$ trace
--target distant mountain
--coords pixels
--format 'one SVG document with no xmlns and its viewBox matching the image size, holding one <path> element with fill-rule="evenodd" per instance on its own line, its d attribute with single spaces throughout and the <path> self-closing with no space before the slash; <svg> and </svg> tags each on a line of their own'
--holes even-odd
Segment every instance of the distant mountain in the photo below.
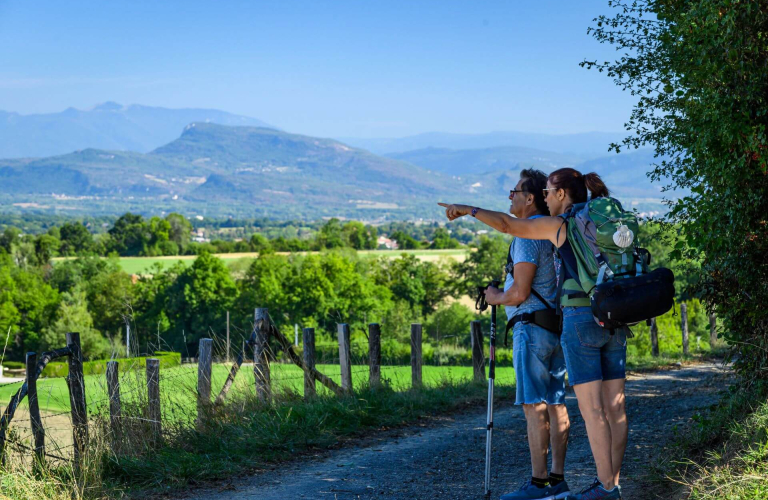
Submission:
<svg viewBox="0 0 768 500">
<path fill-rule="evenodd" d="M 259 120 L 215 110 L 201 109 L 171 109 L 136 105 L 124 106 L 108 101 L 89 110 L 68 109 L 59 113 L 28 115 L 0 111 L 0 158 L 40 157 L 63 154 L 88 148 L 143 152 L 148 152 L 176 138 L 185 126 L 193 122 L 209 122 L 224 125 L 269 127 L 269 125 Z"/>
<path fill-rule="evenodd" d="M 661 201 L 662 197 L 674 197 L 674 193 L 662 193 L 661 189 L 664 183 L 652 183 L 646 174 L 653 169 L 652 165 L 658 162 L 650 148 L 592 159 L 573 165 L 560 165 L 556 167 L 570 166 L 583 173 L 596 172 L 601 176 L 613 194 L 623 202 L 627 208 L 637 208 L 641 211 L 665 211 Z M 464 179 L 470 184 L 470 188 L 476 195 L 499 199 L 508 196 L 508 190 L 517 183 L 521 169 L 530 166 L 522 163 L 512 168 L 486 172 L 469 174 Z M 545 167 L 535 166 L 547 173 L 554 169 Z"/>
<path fill-rule="evenodd" d="M 230 127 L 208 123 L 193 123 L 185 128 L 181 137 L 146 154 L 141 153 L 87 149 L 64 155 L 35 159 L 0 160 L 0 201 L 22 207 L 31 206 L 105 213 L 119 213 L 131 208 L 142 212 L 168 210 L 214 214 L 271 215 L 281 217 L 359 216 L 362 210 L 370 218 L 394 212 L 401 218 L 438 215 L 439 208 L 434 204 L 441 199 L 466 199 L 473 191 L 469 182 L 393 159 L 377 156 L 367 151 L 350 147 L 334 140 L 297 135 L 262 127 Z M 503 206 L 504 200 L 484 199 L 492 205 Z"/>
<path fill-rule="evenodd" d="M 429 148 L 447 148 L 456 150 L 469 149 L 481 149 L 501 147 L 523 147 L 588 158 L 592 158 L 606 155 L 610 143 L 619 141 L 627 135 L 623 132 L 613 133 L 596 132 L 558 135 L 518 132 L 494 132 L 483 134 L 459 134 L 431 132 L 400 138 L 339 138 L 342 142 L 371 151 L 377 154 L 389 154 Z"/>
<path fill-rule="evenodd" d="M 456 150 L 445 148 L 429 148 L 399 153 L 390 153 L 385 156 L 411 163 L 427 169 L 455 176 L 464 176 L 504 170 L 513 170 L 518 171 L 523 168 L 537 168 L 546 172 L 566 166 L 572 167 L 584 160 L 582 157 L 522 147 L 510 147 Z"/>
</svg>

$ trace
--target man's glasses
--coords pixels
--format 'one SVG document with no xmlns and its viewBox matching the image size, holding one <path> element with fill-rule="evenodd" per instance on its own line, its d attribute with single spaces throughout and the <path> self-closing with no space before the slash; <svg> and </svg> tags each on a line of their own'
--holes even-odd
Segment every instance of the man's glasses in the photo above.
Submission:
<svg viewBox="0 0 768 500">
<path fill-rule="evenodd" d="M 510 197 L 514 197 L 515 195 L 515 193 L 522 193 L 526 191 L 522 190 L 511 189 L 510 192 Z"/>
</svg>

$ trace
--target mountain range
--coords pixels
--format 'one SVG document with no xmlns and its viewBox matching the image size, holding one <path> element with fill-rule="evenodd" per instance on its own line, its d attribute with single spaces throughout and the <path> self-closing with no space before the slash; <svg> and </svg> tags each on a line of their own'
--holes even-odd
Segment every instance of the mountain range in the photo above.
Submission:
<svg viewBox="0 0 768 500">
<path fill-rule="evenodd" d="M 441 215 L 435 201 L 461 202 L 506 210 L 508 190 L 516 184 L 521 169 L 532 167 L 548 172 L 566 166 L 600 173 L 617 196 L 642 211 L 661 211 L 659 188 L 649 182 L 645 174 L 654 162 L 652 152 L 643 150 L 615 155 L 602 150 L 619 136 L 599 133 L 568 136 L 546 136 L 542 134 L 502 133 L 468 136 L 435 133 L 399 139 L 380 139 L 377 151 L 422 145 L 417 149 L 378 154 L 335 140 L 293 134 L 263 125 L 259 120 L 211 110 L 173 110 L 106 103 L 86 112 L 72 111 L 72 120 L 99 132 L 98 139 L 113 146 L 80 148 L 66 153 L 0 160 L 0 208 L 15 211 L 35 210 L 93 214 L 122 213 L 129 210 L 147 214 L 168 211 L 212 215 L 294 217 L 313 219 L 326 216 L 354 217 L 366 220 L 436 218 Z M 64 147 L 66 120 L 44 132 L 62 139 L 52 144 L 41 138 L 35 151 Z M 183 120 L 200 113 L 206 119 L 183 125 L 161 145 L 156 143 Z M 21 137 L 32 130 L 3 124 Z M 138 140 L 129 138 L 137 129 L 142 131 Z M 18 144 L 36 142 L 28 136 Z M 90 145 L 97 139 L 80 138 Z"/>
<path fill-rule="evenodd" d="M 112 102 L 106 102 L 88 110 L 70 108 L 58 113 L 23 115 L 13 112 L 0 111 L 0 158 L 40 157 L 65 154 L 77 150 L 92 148 L 123 151 L 148 152 L 177 138 L 183 128 L 193 122 L 209 122 L 223 125 L 271 127 L 260 120 L 216 110 L 204 109 L 171 109 L 138 105 L 125 106 Z"/>
<path fill-rule="evenodd" d="M 37 159 L 0 159 L 0 193 L 15 200 L 16 206 L 31 208 L 42 205 L 119 212 L 139 206 L 139 211 L 162 210 L 193 210 L 198 213 L 306 217 L 357 215 L 362 211 L 395 211 L 416 216 L 426 207 L 434 205 L 436 198 L 456 197 L 472 192 L 470 181 L 458 179 L 401 161 L 375 155 L 367 151 L 349 147 L 337 141 L 292 134 L 265 127 L 231 127 L 208 123 L 193 123 L 186 127 L 179 138 L 148 153 L 103 150 L 91 148 L 68 154 Z"/>
</svg>

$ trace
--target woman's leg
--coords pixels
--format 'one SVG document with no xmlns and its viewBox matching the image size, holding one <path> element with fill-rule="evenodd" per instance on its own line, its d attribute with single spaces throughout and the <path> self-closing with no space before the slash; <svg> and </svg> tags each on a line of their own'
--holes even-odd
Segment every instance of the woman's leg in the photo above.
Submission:
<svg viewBox="0 0 768 500">
<path fill-rule="evenodd" d="M 616 379 L 612 380 L 603 381 L 602 386 L 602 397 L 605 415 L 610 426 L 611 438 L 611 451 L 613 475 L 613 480 L 618 485 L 621 467 L 627 442 L 628 430 L 628 423 L 626 415 L 624 386 L 625 388 L 625 379 Z"/>
<path fill-rule="evenodd" d="M 603 381 L 599 380 L 575 385 L 574 388 L 581 414 L 584 419 L 590 445 L 597 469 L 598 478 L 606 490 L 614 489 L 616 475 L 613 468 L 611 427 L 605 414 L 603 400 Z"/>
</svg>

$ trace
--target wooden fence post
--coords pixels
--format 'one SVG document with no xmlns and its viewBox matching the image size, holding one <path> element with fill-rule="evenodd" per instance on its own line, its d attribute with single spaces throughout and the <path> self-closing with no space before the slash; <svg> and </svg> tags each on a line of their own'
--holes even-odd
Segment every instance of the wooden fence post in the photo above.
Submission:
<svg viewBox="0 0 768 500">
<path fill-rule="evenodd" d="M 69 389 L 73 428 L 74 458 L 76 470 L 80 468 L 82 457 L 86 449 L 88 438 L 88 431 L 87 410 L 83 371 L 83 360 L 79 333 L 69 331 L 66 335 L 66 344 L 70 351 L 68 362 L 69 373 L 67 380 Z"/>
<path fill-rule="evenodd" d="M 32 430 L 35 444 L 35 453 L 38 463 L 43 463 L 45 455 L 45 435 L 40 414 L 36 384 L 37 356 L 35 352 L 28 352 L 26 356 L 26 379 L 28 391 L 27 394 Z"/>
<path fill-rule="evenodd" d="M 230 314 L 228 310 L 226 313 L 226 362 L 229 363 L 230 361 Z"/>
<path fill-rule="evenodd" d="M 380 325 L 376 323 L 372 323 L 368 325 L 369 353 L 369 385 L 372 387 L 376 387 L 380 386 L 381 360 L 381 341 L 380 343 L 381 332 Z"/>
<path fill-rule="evenodd" d="M 412 379 L 412 388 L 418 388 L 422 387 L 422 324 L 415 323 L 411 325 L 411 357 Z"/>
<path fill-rule="evenodd" d="M 148 396 L 148 418 L 151 431 L 153 447 L 159 444 L 161 436 L 161 417 L 160 386 L 159 382 L 160 376 L 160 364 L 159 359 L 153 358 L 146 358 L 146 372 Z M 210 391 L 209 393 L 208 401 L 210 401 Z"/>
<path fill-rule="evenodd" d="M 210 404 L 211 400 L 212 353 L 213 340 L 209 338 L 203 338 L 199 340 L 198 357 L 198 382 L 197 386 L 198 396 L 198 417 L 197 422 L 199 426 L 203 421 L 206 407 Z"/>
<path fill-rule="evenodd" d="M 268 309 L 264 308 L 256 308 L 254 315 L 254 325 L 255 339 L 253 356 L 256 393 L 259 399 L 264 402 L 269 400 L 271 391 L 270 380 L 270 368 L 268 354 L 268 344 L 269 320 Z"/>
<path fill-rule="evenodd" d="M 471 321 L 472 351 L 473 369 L 474 381 L 485 381 L 485 361 L 483 349 L 483 333 L 480 321 Z"/>
<path fill-rule="evenodd" d="M 339 353 L 341 376 L 341 384 L 342 390 L 348 393 L 352 391 L 351 363 L 350 342 L 350 332 L 348 324 L 338 324 L 337 329 L 339 349 Z"/>
<path fill-rule="evenodd" d="M 716 316 L 714 312 L 709 315 L 710 329 L 710 348 L 713 349 L 717 343 Z"/>
<path fill-rule="evenodd" d="M 106 369 L 106 374 L 109 400 L 110 422 L 112 433 L 112 444 L 114 452 L 118 454 L 122 439 L 121 416 L 121 407 L 119 377 L 119 365 L 117 361 L 108 361 Z"/>
<path fill-rule="evenodd" d="M 650 332 L 650 336 L 652 351 L 652 357 L 658 357 L 659 355 L 658 329 L 657 319 L 652 317 L 651 321 Z"/>
<path fill-rule="evenodd" d="M 682 340 L 682 348 L 684 357 L 689 355 L 689 337 L 688 324 L 687 303 L 683 302 L 681 305 L 681 318 Z"/>
<path fill-rule="evenodd" d="M 313 373 L 315 366 L 315 337 L 314 328 L 303 328 L 303 358 L 305 367 L 304 374 L 304 394 L 305 400 L 316 395 L 316 382 Z"/>
</svg>

